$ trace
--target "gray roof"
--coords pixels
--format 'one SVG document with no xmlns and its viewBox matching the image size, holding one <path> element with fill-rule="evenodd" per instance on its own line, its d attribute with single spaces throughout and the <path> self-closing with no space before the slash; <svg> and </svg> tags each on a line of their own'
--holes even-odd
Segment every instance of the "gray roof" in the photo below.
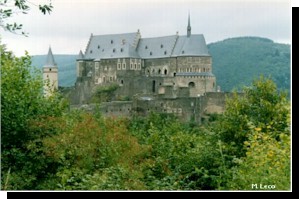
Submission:
<svg viewBox="0 0 299 199">
<path fill-rule="evenodd" d="M 140 39 L 139 45 L 137 50 L 140 56 L 141 57 L 146 59 L 147 58 L 157 58 L 170 57 L 172 53 L 172 51 L 175 45 L 177 38 L 176 34 L 172 36 L 169 36 L 152 38 L 148 38 Z"/>
<path fill-rule="evenodd" d="M 96 60 L 112 58 L 122 58 L 126 57 L 139 58 L 139 56 L 134 46 L 139 33 L 137 32 L 135 33 L 116 34 L 110 35 L 95 35 L 94 37 L 92 34 L 85 53 L 85 59 L 94 59 Z"/>
<path fill-rule="evenodd" d="M 180 36 L 174 49 L 172 57 L 173 56 L 210 56 L 205 40 L 204 36 L 201 34 L 198 34 L 194 35 L 190 35 L 190 37 L 184 36 Z"/>
<path fill-rule="evenodd" d="M 80 51 L 77 59 L 80 60 L 84 59 L 84 56 L 81 50 Z"/>
<path fill-rule="evenodd" d="M 140 32 L 134 33 L 117 34 L 109 35 L 97 35 L 95 36 L 91 35 L 84 57 L 86 59 L 96 59 L 94 60 L 117 58 L 141 58 L 145 59 L 158 58 L 174 57 L 183 56 L 210 56 L 207 47 L 203 34 L 191 35 L 189 37 L 176 35 L 160 37 L 150 38 L 145 38 L 141 39 Z"/>
<path fill-rule="evenodd" d="M 210 72 L 179 72 L 181 73 L 176 73 L 176 76 L 209 76 L 214 77 L 214 74 Z"/>
<path fill-rule="evenodd" d="M 57 64 L 55 62 L 54 57 L 50 46 L 49 48 L 46 62 L 44 67 L 57 67 Z"/>
</svg>

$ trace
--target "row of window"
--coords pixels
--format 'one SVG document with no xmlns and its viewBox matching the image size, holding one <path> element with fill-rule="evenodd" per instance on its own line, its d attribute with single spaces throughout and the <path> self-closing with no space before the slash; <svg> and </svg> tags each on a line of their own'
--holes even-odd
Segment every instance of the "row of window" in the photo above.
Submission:
<svg viewBox="0 0 299 199">
<path fill-rule="evenodd" d="M 132 64 L 134 63 L 130 63 L 130 70 L 141 70 L 141 63 L 136 64 L 138 63 L 136 63 Z M 117 63 L 117 70 L 126 70 L 126 63 Z"/>
<path fill-rule="evenodd" d="M 211 76 L 195 76 L 185 75 L 187 76 L 183 76 L 181 77 L 188 78 L 193 78 L 206 79 L 211 79 L 215 77 Z"/>
<path fill-rule="evenodd" d="M 150 70 L 147 70 L 147 73 L 150 74 L 150 73 L 153 74 L 157 74 L 161 75 L 162 74 L 167 75 L 168 74 L 168 70 L 166 69 L 163 70 L 159 69 L 157 71 L 154 69 L 152 69 L 151 73 Z"/>
<path fill-rule="evenodd" d="M 179 72 L 210 72 L 210 68 L 179 68 Z"/>
</svg>

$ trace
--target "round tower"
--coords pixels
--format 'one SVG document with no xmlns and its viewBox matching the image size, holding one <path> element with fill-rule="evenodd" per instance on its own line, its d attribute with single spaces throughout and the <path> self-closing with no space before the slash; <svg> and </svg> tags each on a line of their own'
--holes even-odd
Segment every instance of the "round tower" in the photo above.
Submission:
<svg viewBox="0 0 299 199">
<path fill-rule="evenodd" d="M 56 90 L 58 90 L 58 68 L 53 56 L 52 51 L 50 46 L 49 49 L 46 62 L 44 66 L 43 67 L 43 71 L 44 89 L 44 96 L 49 96 Z"/>
</svg>

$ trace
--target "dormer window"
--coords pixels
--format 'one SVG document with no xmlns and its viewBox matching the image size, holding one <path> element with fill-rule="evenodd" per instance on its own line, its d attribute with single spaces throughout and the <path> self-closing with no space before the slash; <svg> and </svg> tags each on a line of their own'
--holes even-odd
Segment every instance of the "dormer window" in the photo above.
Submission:
<svg viewBox="0 0 299 199">
<path fill-rule="evenodd" d="M 90 50 L 90 54 L 92 54 L 92 52 L 94 51 Z"/>
<path fill-rule="evenodd" d="M 184 52 L 186 51 L 182 51 L 182 54 L 186 53 Z"/>
<path fill-rule="evenodd" d="M 98 49 L 100 49 L 100 45 L 98 45 Z"/>
<path fill-rule="evenodd" d="M 150 55 L 152 55 L 152 52 L 150 52 Z"/>
<path fill-rule="evenodd" d="M 164 47 L 162 43 L 160 47 L 163 48 Z"/>
<path fill-rule="evenodd" d="M 121 48 L 120 51 L 123 52 L 123 48 Z"/>
<path fill-rule="evenodd" d="M 117 52 L 116 51 L 115 47 L 113 50 L 113 53 Z"/>
<path fill-rule="evenodd" d="M 145 49 L 148 49 L 148 46 L 145 46 Z"/>
<path fill-rule="evenodd" d="M 113 44 L 113 40 L 111 40 L 111 44 Z"/>
<path fill-rule="evenodd" d="M 167 51 L 164 51 L 164 55 L 168 54 L 167 53 Z"/>
</svg>

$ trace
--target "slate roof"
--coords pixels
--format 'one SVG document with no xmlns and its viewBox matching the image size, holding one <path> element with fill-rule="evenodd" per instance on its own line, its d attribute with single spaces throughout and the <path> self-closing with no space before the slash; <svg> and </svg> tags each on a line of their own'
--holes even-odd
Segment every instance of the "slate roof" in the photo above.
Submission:
<svg viewBox="0 0 299 199">
<path fill-rule="evenodd" d="M 85 55 L 84 59 L 94 59 L 96 60 L 112 58 L 123 58 L 127 57 L 136 58 L 140 58 L 134 46 L 133 46 L 138 33 L 126 33 L 124 34 L 100 35 L 91 36 L 90 40 L 86 49 Z"/>
<path fill-rule="evenodd" d="M 207 47 L 203 34 L 199 34 L 187 36 L 182 36 L 176 35 L 160 37 L 150 38 L 140 38 L 139 31 L 134 33 L 117 34 L 105 35 L 91 35 L 90 39 L 85 52 L 84 59 L 91 59 L 98 60 L 102 59 L 119 58 L 140 58 L 144 59 L 159 58 L 173 57 L 184 56 L 210 56 Z"/>
<path fill-rule="evenodd" d="M 46 62 L 44 66 L 45 67 L 57 67 L 57 65 L 54 59 L 54 57 L 50 46 L 49 48 Z"/>
</svg>

